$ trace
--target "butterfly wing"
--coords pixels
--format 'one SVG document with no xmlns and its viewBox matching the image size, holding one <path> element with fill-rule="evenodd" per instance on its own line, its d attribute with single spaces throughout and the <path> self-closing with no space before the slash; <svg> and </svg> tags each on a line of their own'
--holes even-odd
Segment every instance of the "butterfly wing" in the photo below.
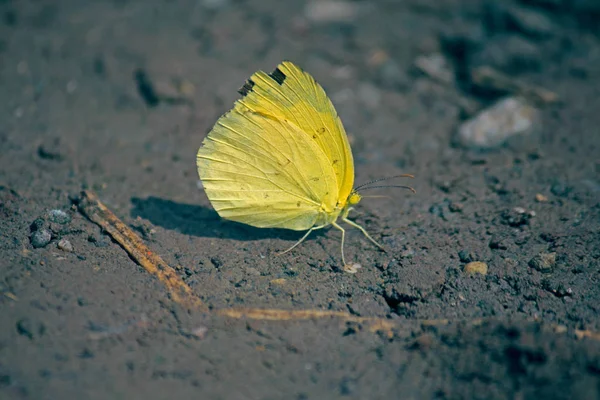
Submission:
<svg viewBox="0 0 600 400">
<path fill-rule="evenodd" d="M 298 128 L 285 120 L 272 117 L 272 113 L 259 114 L 246 108 L 238 102 L 233 110 L 221 117 L 204 141 L 197 155 L 198 171 L 208 197 L 218 214 L 224 218 L 263 228 L 283 228 L 297 230 L 305 230 L 313 227 L 323 211 L 322 205 L 333 209 L 337 200 L 337 184 L 333 169 L 327 157 L 317 144 Z"/>
<path fill-rule="evenodd" d="M 309 75 L 291 62 L 284 61 L 270 74 L 260 71 L 254 74 L 239 91 L 245 97 L 240 100 L 240 104 L 257 113 L 268 115 L 276 119 L 288 121 L 297 127 L 322 149 L 335 173 L 338 190 L 338 198 L 339 202 L 345 202 L 352 189 L 354 180 L 354 168 L 352 154 L 345 130 L 337 113 L 322 87 Z"/>
</svg>

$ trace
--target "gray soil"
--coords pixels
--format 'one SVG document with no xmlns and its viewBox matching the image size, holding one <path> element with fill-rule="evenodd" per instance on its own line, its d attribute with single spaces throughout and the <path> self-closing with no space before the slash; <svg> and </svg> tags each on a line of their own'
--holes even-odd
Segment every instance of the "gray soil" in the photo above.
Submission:
<svg viewBox="0 0 600 400">
<path fill-rule="evenodd" d="M 349 4 L 356 13 L 343 20 L 309 21 L 305 2 L 261 1 L 0 1 L 0 399 L 164 399 L 171 398 L 234 399 L 463 399 L 600 398 L 600 4 L 594 1 L 377 1 Z M 416 194 L 394 188 L 369 192 L 386 198 L 365 198 L 352 216 L 388 248 L 382 253 L 355 231 L 347 237 L 346 256 L 363 267 L 354 275 L 341 271 L 338 231 L 325 229 L 287 255 L 274 255 L 300 238 L 298 232 L 257 229 L 219 219 L 199 186 L 194 157 L 206 133 L 238 96 L 236 91 L 253 71 L 273 69 L 283 59 L 291 59 L 315 76 L 332 98 L 352 140 L 357 184 L 382 176 L 412 172 Z M 247 307 L 344 311 L 358 316 L 386 318 L 396 323 L 394 334 L 372 333 L 363 324 L 334 319 L 277 322 L 229 319 L 183 309 L 172 301 L 163 285 L 133 261 L 119 245 L 71 206 L 82 188 L 94 189 L 105 204 L 171 265 L 210 308 Z M 452 136 L 461 122 L 495 101 L 499 93 L 476 92 L 466 77 L 471 67 L 486 64 L 521 80 L 557 92 L 561 103 L 541 107 L 538 129 L 487 151 L 467 149 L 455 144 Z M 415 58 L 435 52 L 445 55 L 453 72 L 450 82 L 437 81 L 414 68 Z M 487 274 L 467 274 L 464 269 L 471 260 L 487 263 Z"/>
</svg>

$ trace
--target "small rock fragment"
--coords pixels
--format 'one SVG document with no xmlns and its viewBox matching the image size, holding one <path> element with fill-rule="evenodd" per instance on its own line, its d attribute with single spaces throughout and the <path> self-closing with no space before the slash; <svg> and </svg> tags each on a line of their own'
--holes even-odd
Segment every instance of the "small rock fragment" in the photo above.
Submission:
<svg viewBox="0 0 600 400">
<path fill-rule="evenodd" d="M 199 339 L 204 339 L 208 331 L 208 328 L 204 326 L 198 326 L 200 327 L 193 328 L 190 333 Z"/>
<path fill-rule="evenodd" d="M 535 11 L 520 7 L 513 6 L 507 9 L 507 18 L 509 23 L 514 29 L 523 34 L 534 38 L 545 38 L 551 36 L 556 30 L 551 20 L 540 12 Z"/>
<path fill-rule="evenodd" d="M 507 238 L 501 235 L 494 235 L 490 240 L 489 245 L 490 249 L 501 250 L 506 250 L 508 249 Z"/>
<path fill-rule="evenodd" d="M 407 246 L 401 251 L 400 256 L 403 258 L 412 258 L 415 254 L 415 250 L 412 248 Z"/>
<path fill-rule="evenodd" d="M 37 231 L 41 229 L 46 225 L 46 221 L 42 218 L 36 218 L 38 219 L 34 220 L 30 226 L 31 233 Z"/>
<path fill-rule="evenodd" d="M 428 55 L 420 55 L 415 61 L 415 66 L 423 73 L 441 83 L 448 84 L 452 83 L 454 78 L 454 74 L 447 59 L 440 53 L 435 53 Z"/>
<path fill-rule="evenodd" d="M 442 201 L 444 202 L 439 203 L 435 203 L 430 206 L 429 211 L 432 214 L 445 220 L 447 220 L 446 210 L 449 202 L 446 200 Z"/>
<path fill-rule="evenodd" d="M 73 252 L 74 250 L 74 248 L 70 241 L 67 241 L 69 240 L 63 238 L 57 243 L 57 247 L 61 250 L 65 251 L 66 252 Z"/>
<path fill-rule="evenodd" d="M 461 262 L 467 263 L 472 262 L 474 258 L 473 256 L 468 250 L 464 249 L 458 252 L 458 255 Z"/>
<path fill-rule="evenodd" d="M 469 263 L 464 266 L 463 272 L 470 275 L 479 274 L 483 275 L 487 275 L 488 270 L 488 266 L 485 262 L 474 261 Z"/>
<path fill-rule="evenodd" d="M 569 297 L 573 296 L 573 290 L 569 287 L 565 287 L 563 283 L 554 281 L 550 279 L 542 279 L 541 284 L 542 288 L 553 294 L 555 296 L 559 298 Z"/>
<path fill-rule="evenodd" d="M 32 232 L 30 239 L 31 243 L 34 248 L 42 248 L 49 244 L 52 238 L 50 231 L 44 228 Z"/>
<path fill-rule="evenodd" d="M 65 158 L 64 153 L 64 147 L 61 143 L 59 139 L 55 139 L 43 144 L 38 147 L 38 156 L 43 159 L 55 161 L 61 161 Z"/>
<path fill-rule="evenodd" d="M 137 88 L 140 96 L 145 102 L 149 107 L 155 107 L 160 103 L 160 99 L 156 91 L 153 83 L 144 69 L 137 69 L 134 73 L 134 79 L 137 85 Z"/>
<path fill-rule="evenodd" d="M 247 267 L 246 269 L 246 273 L 249 275 L 256 276 L 260 276 L 261 274 L 259 270 L 253 267 Z"/>
<path fill-rule="evenodd" d="M 16 323 L 16 328 L 19 335 L 24 336 L 30 339 L 31 341 L 34 337 L 33 332 L 34 329 L 31 321 L 27 318 L 23 318 Z"/>
<path fill-rule="evenodd" d="M 462 203 L 459 203 L 451 202 L 448 207 L 451 212 L 462 212 L 464 207 Z"/>
<path fill-rule="evenodd" d="M 547 273 L 552 271 L 556 263 L 556 252 L 550 253 L 541 253 L 533 257 L 529 262 L 529 266 L 541 272 Z"/>
<path fill-rule="evenodd" d="M 48 220 L 51 222 L 61 224 L 63 225 L 71 222 L 71 217 L 69 214 L 62 210 L 58 209 L 54 209 L 48 212 Z"/>
<path fill-rule="evenodd" d="M 530 220 L 536 215 L 534 211 L 528 211 L 521 207 L 515 207 L 511 210 L 504 210 L 501 215 L 501 222 L 512 227 L 520 227 L 529 224 Z"/>
<path fill-rule="evenodd" d="M 512 136 L 528 134 L 533 131 L 538 120 L 538 111 L 533 107 L 527 104 L 522 100 L 514 97 L 510 97 L 499 101 L 495 104 L 464 123 L 459 127 L 457 138 L 460 144 L 468 148 L 490 149 L 499 146 Z"/>
<path fill-rule="evenodd" d="M 537 202 L 541 203 L 545 202 L 548 202 L 548 197 L 542 194 L 538 193 L 535 196 L 536 203 Z"/>
<path fill-rule="evenodd" d="M 343 270 L 343 271 L 348 273 L 353 274 L 357 273 L 360 268 L 362 268 L 361 264 L 355 263 L 351 263 L 353 264 L 348 264 L 344 265 Z"/>
</svg>

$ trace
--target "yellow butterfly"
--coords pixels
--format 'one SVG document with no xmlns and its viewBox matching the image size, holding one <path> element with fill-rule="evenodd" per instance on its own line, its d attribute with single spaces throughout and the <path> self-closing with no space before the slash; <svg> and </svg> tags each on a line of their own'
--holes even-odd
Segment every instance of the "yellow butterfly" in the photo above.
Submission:
<svg viewBox="0 0 600 400">
<path fill-rule="evenodd" d="M 369 184 L 383 180 L 379 179 L 353 189 L 354 175 L 353 158 L 346 133 L 334 107 L 322 88 L 311 76 L 289 61 L 283 61 L 270 75 L 262 71 L 254 73 L 239 91 L 243 97 L 235 103 L 234 108 L 219 119 L 204 141 L 197 154 L 198 172 L 208 198 L 219 215 L 223 218 L 262 228 L 281 228 L 307 232 L 297 243 L 282 253 L 288 252 L 304 241 L 312 231 L 331 225 L 342 232 L 341 249 L 343 262 L 345 267 L 344 246 L 345 230 L 337 223 L 338 219 L 360 230 L 372 243 L 383 249 L 367 232 L 363 227 L 348 219 L 348 214 L 361 199 L 358 189 L 365 190 Z"/>
</svg>

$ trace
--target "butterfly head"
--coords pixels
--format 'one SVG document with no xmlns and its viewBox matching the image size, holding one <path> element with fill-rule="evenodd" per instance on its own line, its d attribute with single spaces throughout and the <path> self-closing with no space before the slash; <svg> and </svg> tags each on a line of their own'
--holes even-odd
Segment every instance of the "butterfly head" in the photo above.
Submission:
<svg viewBox="0 0 600 400">
<path fill-rule="evenodd" d="M 358 192 L 354 191 L 352 191 L 349 196 L 348 195 L 347 202 L 348 206 L 352 206 L 357 204 L 361 201 L 362 197 Z"/>
</svg>

